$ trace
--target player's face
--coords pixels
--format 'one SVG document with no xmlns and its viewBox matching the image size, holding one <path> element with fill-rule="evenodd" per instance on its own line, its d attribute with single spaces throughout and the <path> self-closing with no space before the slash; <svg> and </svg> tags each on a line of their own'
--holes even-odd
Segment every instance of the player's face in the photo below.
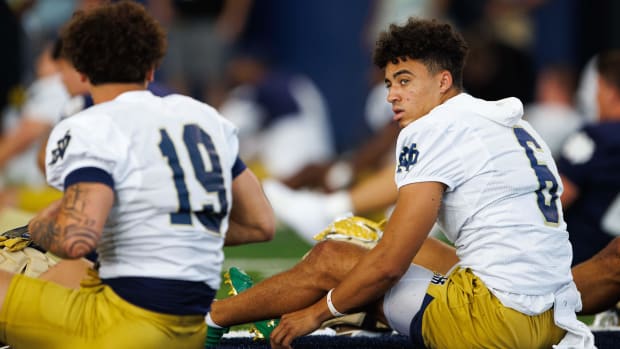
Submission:
<svg viewBox="0 0 620 349">
<path fill-rule="evenodd" d="M 396 64 L 389 62 L 385 69 L 385 83 L 388 90 L 388 95 L 387 100 L 392 105 L 392 109 L 394 113 L 393 120 L 398 122 L 400 127 L 403 128 L 409 124 L 425 115 L 442 102 L 441 83 L 441 74 L 434 74 L 430 73 L 425 65 L 417 60 L 408 59 L 405 61 L 401 60 Z"/>
</svg>

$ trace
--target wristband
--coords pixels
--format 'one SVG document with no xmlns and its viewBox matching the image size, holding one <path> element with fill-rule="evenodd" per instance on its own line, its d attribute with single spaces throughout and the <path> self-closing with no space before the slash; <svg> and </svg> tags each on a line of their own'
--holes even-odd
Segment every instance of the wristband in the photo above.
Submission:
<svg viewBox="0 0 620 349">
<path fill-rule="evenodd" d="M 331 288 L 327 294 L 327 305 L 330 312 L 334 317 L 341 317 L 346 315 L 346 314 L 339 312 L 335 307 L 332 302 L 331 295 L 332 297 L 332 291 L 335 289 Z"/>
</svg>

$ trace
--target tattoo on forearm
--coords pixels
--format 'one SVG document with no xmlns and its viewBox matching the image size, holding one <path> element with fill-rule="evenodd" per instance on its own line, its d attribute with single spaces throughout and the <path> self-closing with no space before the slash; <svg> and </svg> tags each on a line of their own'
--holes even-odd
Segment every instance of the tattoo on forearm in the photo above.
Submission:
<svg viewBox="0 0 620 349">
<path fill-rule="evenodd" d="M 30 224 L 30 232 L 33 240 L 51 252 L 63 258 L 74 258 L 83 256 L 95 248 L 98 240 L 99 235 L 95 229 L 96 221 L 85 213 L 85 209 L 88 203 L 85 199 L 85 194 L 89 190 L 84 188 L 79 183 L 72 186 L 66 191 L 58 214 L 65 216 L 61 223 L 57 223 L 57 217 L 46 217 L 34 220 Z"/>
</svg>

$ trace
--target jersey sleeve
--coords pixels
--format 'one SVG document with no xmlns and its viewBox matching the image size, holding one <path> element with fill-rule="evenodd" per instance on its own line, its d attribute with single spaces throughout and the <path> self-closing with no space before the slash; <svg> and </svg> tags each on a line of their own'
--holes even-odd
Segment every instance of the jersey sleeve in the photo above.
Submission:
<svg viewBox="0 0 620 349">
<path fill-rule="evenodd" d="M 594 167 L 592 163 L 596 161 L 595 151 L 596 153 L 596 144 L 585 129 L 569 137 L 562 148 L 560 159 L 558 161 L 558 169 L 561 174 L 578 186 L 584 185 L 587 178 L 590 178 L 590 173 Z"/>
<path fill-rule="evenodd" d="M 411 183 L 426 182 L 430 181 L 443 183 L 448 187 L 447 191 L 452 191 L 464 181 L 465 175 L 462 160 L 459 154 L 459 141 L 465 136 L 462 131 L 458 131 L 449 125 L 445 127 L 438 125 L 431 126 L 427 123 L 420 126 L 413 124 L 402 130 L 397 140 L 396 153 L 396 169 L 395 180 L 398 188 Z"/>
<path fill-rule="evenodd" d="M 53 130 L 49 138 L 46 148 L 46 170 L 47 180 L 50 185 L 60 190 L 64 190 L 67 177 L 78 170 L 89 169 L 96 169 L 109 174 L 111 178 L 115 178 L 114 174 L 119 171 L 119 167 L 127 153 L 128 141 L 117 132 L 113 124 L 105 117 L 98 117 L 94 115 L 78 115 L 60 122 Z"/>
</svg>

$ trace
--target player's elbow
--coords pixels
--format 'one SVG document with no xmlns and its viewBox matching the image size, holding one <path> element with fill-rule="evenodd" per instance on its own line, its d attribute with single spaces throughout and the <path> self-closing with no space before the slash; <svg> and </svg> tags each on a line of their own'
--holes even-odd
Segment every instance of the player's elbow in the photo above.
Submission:
<svg viewBox="0 0 620 349">
<path fill-rule="evenodd" d="M 394 265 L 384 264 L 380 269 L 381 274 L 383 279 L 388 283 L 393 284 L 391 285 L 396 284 L 405 272 L 406 270 L 398 266 Z"/>
<path fill-rule="evenodd" d="M 382 263 L 374 263 L 379 270 L 378 270 L 384 281 L 390 284 L 396 284 L 400 278 L 404 275 L 408 268 L 410 264 L 408 263 L 403 263 L 399 260 L 388 254 L 384 253 L 380 253 L 376 259 Z"/>
<path fill-rule="evenodd" d="M 266 217 L 260 221 L 257 227 L 258 234 L 257 234 L 261 242 L 271 241 L 275 237 L 276 225 L 276 221 L 272 214 L 270 217 Z"/>
</svg>

